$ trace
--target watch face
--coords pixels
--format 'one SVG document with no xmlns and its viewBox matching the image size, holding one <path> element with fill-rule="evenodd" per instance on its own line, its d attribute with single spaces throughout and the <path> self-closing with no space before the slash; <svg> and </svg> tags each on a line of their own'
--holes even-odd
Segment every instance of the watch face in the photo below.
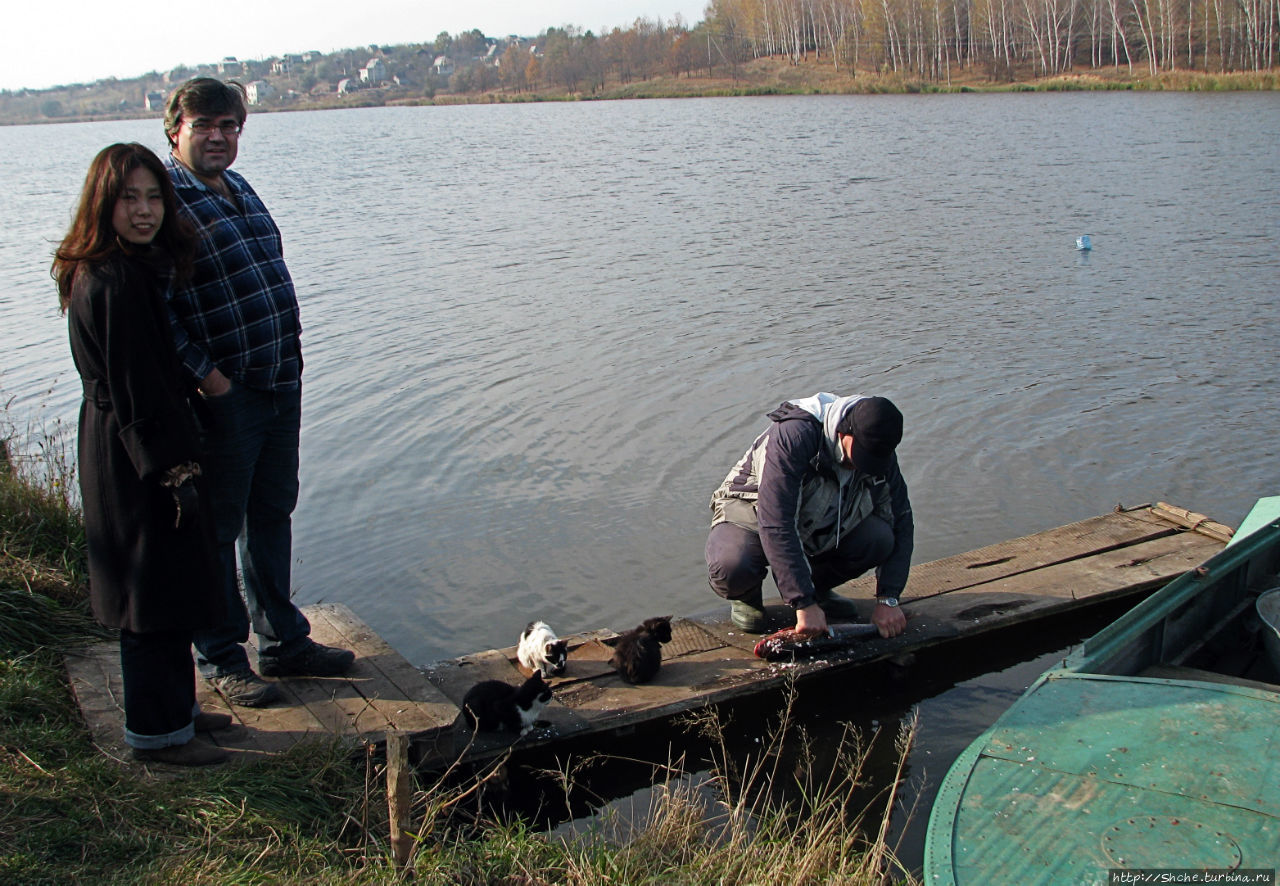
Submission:
<svg viewBox="0 0 1280 886">
<path fill-rule="evenodd" d="M 898 598 L 894 597 L 881 597 L 881 602 L 888 606 L 892 607 L 896 607 L 900 604 Z"/>
</svg>

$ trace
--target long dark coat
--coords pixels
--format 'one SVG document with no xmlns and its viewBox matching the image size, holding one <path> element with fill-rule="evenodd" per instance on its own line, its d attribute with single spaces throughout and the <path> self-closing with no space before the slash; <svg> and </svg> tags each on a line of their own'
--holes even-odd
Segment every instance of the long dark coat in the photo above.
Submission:
<svg viewBox="0 0 1280 886">
<path fill-rule="evenodd" d="M 68 312 L 71 352 L 86 391 L 79 415 L 78 462 L 88 548 L 91 602 L 95 617 L 105 625 L 140 633 L 198 629 L 216 625 L 223 613 L 215 538 L 203 488 L 201 513 L 191 526 L 175 529 L 175 506 L 170 489 L 160 484 L 169 468 L 200 459 L 199 438 L 171 333 L 164 298 L 168 275 L 166 264 L 158 254 L 143 258 L 119 253 L 98 266 L 82 266 L 74 280 Z"/>
</svg>

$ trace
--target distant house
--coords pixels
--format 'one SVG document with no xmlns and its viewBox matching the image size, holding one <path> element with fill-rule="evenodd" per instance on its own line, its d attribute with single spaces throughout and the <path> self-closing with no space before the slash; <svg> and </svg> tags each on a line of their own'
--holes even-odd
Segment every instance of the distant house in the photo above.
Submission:
<svg viewBox="0 0 1280 886">
<path fill-rule="evenodd" d="M 303 53 L 300 60 L 305 64 L 309 64 L 322 58 L 322 54 L 317 51 L 308 51 L 310 52 Z"/>
<path fill-rule="evenodd" d="M 292 64 L 289 60 L 282 58 L 273 62 L 271 68 L 272 75 L 282 75 L 289 74 L 292 69 Z"/>
<path fill-rule="evenodd" d="M 261 104 L 274 95 L 275 91 L 271 84 L 263 80 L 255 80 L 246 85 L 246 95 L 249 105 L 256 105 Z"/>
<path fill-rule="evenodd" d="M 446 56 L 437 56 L 432 66 L 433 72 L 438 75 L 443 76 L 451 76 L 455 69 L 454 62 Z"/>
<path fill-rule="evenodd" d="M 360 90 L 359 82 L 352 78 L 344 78 L 339 81 L 337 91 L 340 94 L 345 94 Z"/>
<path fill-rule="evenodd" d="M 360 80 L 365 83 L 376 85 L 388 79 L 385 65 L 381 59 L 376 57 L 369 60 L 367 65 L 359 70 Z"/>
<path fill-rule="evenodd" d="M 163 110 L 165 107 L 165 93 L 158 91 L 150 91 L 145 94 L 144 103 L 146 109 L 152 111 Z"/>
<path fill-rule="evenodd" d="M 229 56 L 223 58 L 217 65 L 218 74 L 226 74 L 230 73 L 235 74 L 243 73 L 243 67 L 235 57 Z"/>
</svg>

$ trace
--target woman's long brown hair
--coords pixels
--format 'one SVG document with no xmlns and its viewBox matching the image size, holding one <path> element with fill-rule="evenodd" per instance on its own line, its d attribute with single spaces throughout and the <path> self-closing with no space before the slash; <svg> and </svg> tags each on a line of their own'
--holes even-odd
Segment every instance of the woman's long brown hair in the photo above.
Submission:
<svg viewBox="0 0 1280 886">
<path fill-rule="evenodd" d="M 81 268 L 102 263 L 114 253 L 123 249 L 112 224 L 114 208 L 124 189 L 125 180 L 136 169 L 145 168 L 155 176 L 161 190 L 164 208 L 164 218 L 154 241 L 172 257 L 178 280 L 186 280 L 191 272 L 197 236 L 190 224 L 179 215 L 176 194 L 162 161 L 149 148 L 137 143 L 117 143 L 104 148 L 91 162 L 70 229 L 56 250 L 50 273 L 57 285 L 60 308 L 64 313 L 69 305 L 73 281 Z"/>
</svg>

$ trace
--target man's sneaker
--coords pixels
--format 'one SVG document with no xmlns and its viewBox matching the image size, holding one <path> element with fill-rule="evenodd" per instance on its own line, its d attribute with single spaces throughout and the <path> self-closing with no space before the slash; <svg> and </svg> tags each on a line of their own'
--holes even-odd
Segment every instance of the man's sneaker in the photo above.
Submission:
<svg viewBox="0 0 1280 886">
<path fill-rule="evenodd" d="M 259 654 L 259 670 L 264 676 L 277 677 L 295 676 L 326 677 L 341 675 L 350 669 L 356 657 L 352 651 L 326 646 L 309 640 L 307 645 L 295 652 L 284 655 Z"/>
<path fill-rule="evenodd" d="M 854 601 L 828 590 L 815 592 L 815 600 L 829 620 L 838 620 L 843 622 L 858 621 L 859 617 L 858 609 Z"/>
<path fill-rule="evenodd" d="M 251 670 L 245 670 L 209 678 L 209 682 L 229 703 L 249 707 L 264 707 L 280 700 L 282 696 L 280 689 L 275 685 L 263 680 Z"/>
<path fill-rule="evenodd" d="M 766 614 L 762 606 L 753 605 L 753 601 L 741 600 L 731 600 L 731 622 L 738 628 L 746 633 L 761 634 L 767 630 L 768 623 Z"/>
<path fill-rule="evenodd" d="M 132 758 L 141 762 L 153 762 L 181 766 L 204 766 L 223 762 L 230 757 L 230 753 L 196 736 L 185 744 L 152 749 L 132 748 Z"/>
</svg>

